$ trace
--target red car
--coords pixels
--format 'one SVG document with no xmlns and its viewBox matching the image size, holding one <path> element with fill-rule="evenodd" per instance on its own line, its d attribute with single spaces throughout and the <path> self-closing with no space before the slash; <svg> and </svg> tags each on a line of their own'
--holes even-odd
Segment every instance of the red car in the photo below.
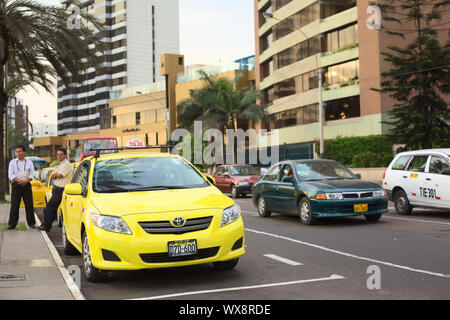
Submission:
<svg viewBox="0 0 450 320">
<path fill-rule="evenodd" d="M 233 198 L 238 198 L 242 194 L 251 194 L 253 184 L 259 179 L 260 175 L 260 169 L 250 165 L 223 165 L 219 166 L 213 174 L 216 183 L 215 185 L 223 192 L 230 192 Z"/>
</svg>

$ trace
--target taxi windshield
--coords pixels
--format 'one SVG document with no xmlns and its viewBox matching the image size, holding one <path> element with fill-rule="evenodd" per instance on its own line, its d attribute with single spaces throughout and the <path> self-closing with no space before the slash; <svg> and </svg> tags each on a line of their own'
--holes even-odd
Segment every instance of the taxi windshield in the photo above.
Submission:
<svg viewBox="0 0 450 320">
<path fill-rule="evenodd" d="M 32 160 L 32 161 L 34 165 L 34 169 L 36 170 L 40 170 L 47 167 L 48 166 L 48 162 L 44 160 Z"/>
<path fill-rule="evenodd" d="M 352 172 L 342 165 L 335 161 L 320 161 L 314 161 L 297 162 L 295 166 L 298 177 L 303 181 L 333 180 L 346 179 L 356 179 L 356 176 Z"/>
<path fill-rule="evenodd" d="M 257 168 L 250 166 L 232 166 L 231 165 L 230 170 L 232 176 L 241 176 L 258 175 L 259 177 L 259 171 Z"/>
<path fill-rule="evenodd" d="M 128 158 L 97 161 L 95 166 L 93 178 L 93 188 L 94 192 L 105 193 L 143 191 L 194 188 L 210 186 L 205 179 L 190 165 L 184 160 L 180 158 L 158 157 L 140 157 L 138 158 Z"/>
</svg>

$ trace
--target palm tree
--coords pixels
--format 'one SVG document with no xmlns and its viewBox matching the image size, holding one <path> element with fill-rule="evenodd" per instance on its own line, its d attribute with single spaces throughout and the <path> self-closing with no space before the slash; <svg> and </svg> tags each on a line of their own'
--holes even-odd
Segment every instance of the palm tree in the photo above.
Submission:
<svg viewBox="0 0 450 320">
<path fill-rule="evenodd" d="M 14 79 L 15 88 L 28 84 L 36 84 L 41 86 L 50 93 L 57 75 L 67 88 L 73 82 L 82 83 L 82 71 L 98 65 L 100 59 L 94 52 L 101 51 L 102 45 L 97 34 L 92 29 L 103 30 L 102 25 L 93 17 L 84 13 L 80 13 L 80 17 L 84 23 L 79 29 L 68 28 L 68 22 L 72 17 L 64 8 L 60 7 L 43 5 L 34 0 L 0 0 L 0 119 L 3 120 L 6 113 L 8 100 L 12 91 L 7 79 Z M 3 140 L 6 130 L 3 126 L 0 135 L 0 176 L 4 177 L 4 159 L 3 155 L 4 145 Z M 0 182 L 0 200 L 4 199 L 4 185 Z M 93 28 L 88 28 L 88 23 L 92 24 Z M 87 44 L 94 44 L 93 48 Z"/>
<path fill-rule="evenodd" d="M 238 120 L 247 120 L 256 123 L 261 120 L 265 120 L 267 116 L 266 109 L 256 104 L 256 100 L 260 97 L 260 93 L 252 86 L 239 87 L 243 74 L 239 72 L 233 81 L 224 77 L 214 78 L 208 75 L 205 71 L 201 70 L 200 73 L 205 84 L 203 88 L 189 91 L 191 98 L 181 103 L 178 107 L 178 122 L 182 127 L 191 128 L 194 121 L 203 121 L 204 128 L 216 128 L 220 130 L 224 133 L 226 129 L 238 130 Z"/>
<path fill-rule="evenodd" d="M 226 129 L 231 129 L 238 130 L 238 120 L 246 120 L 256 123 L 267 118 L 266 108 L 260 106 L 255 102 L 260 98 L 260 93 L 252 86 L 239 87 L 243 74 L 244 73 L 238 72 L 235 79 L 231 80 L 225 77 L 214 78 L 208 75 L 205 71 L 201 70 L 200 73 L 205 84 L 204 88 L 191 90 L 190 93 L 191 98 L 178 105 L 177 110 L 177 119 L 180 126 L 187 129 L 192 129 L 194 121 L 202 121 L 203 125 L 203 129 L 215 128 L 220 130 L 225 137 Z M 236 149 L 234 154 L 237 155 Z"/>
</svg>

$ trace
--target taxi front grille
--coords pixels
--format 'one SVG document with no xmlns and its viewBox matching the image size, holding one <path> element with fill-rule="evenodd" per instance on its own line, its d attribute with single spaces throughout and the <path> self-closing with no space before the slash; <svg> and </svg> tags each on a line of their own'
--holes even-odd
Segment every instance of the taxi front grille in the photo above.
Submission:
<svg viewBox="0 0 450 320">
<path fill-rule="evenodd" d="M 351 192 L 347 193 L 342 193 L 344 199 L 352 199 L 365 198 L 369 198 L 373 196 L 373 192 L 356 192 L 352 193 Z"/>
<path fill-rule="evenodd" d="M 170 257 L 168 253 L 169 252 L 157 253 L 140 254 L 141 259 L 146 263 L 163 263 L 172 262 L 187 261 L 203 259 L 208 258 L 215 256 L 218 252 L 220 248 L 219 246 L 215 247 L 201 249 L 198 249 L 197 254 L 193 255 L 180 256 Z"/>
<path fill-rule="evenodd" d="M 181 227 L 175 227 L 171 225 L 170 221 L 157 221 L 143 222 L 139 222 L 139 224 L 147 233 L 152 234 L 181 234 L 191 232 L 199 231 L 207 229 L 210 225 L 213 218 L 212 216 L 208 217 L 204 217 L 200 218 L 188 219 L 187 220 L 185 225 Z"/>
</svg>

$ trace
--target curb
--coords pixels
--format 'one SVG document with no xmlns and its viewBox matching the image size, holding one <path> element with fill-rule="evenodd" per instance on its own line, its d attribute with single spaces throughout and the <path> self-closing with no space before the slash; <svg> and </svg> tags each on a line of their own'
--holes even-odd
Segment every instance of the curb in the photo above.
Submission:
<svg viewBox="0 0 450 320">
<path fill-rule="evenodd" d="M 58 252 L 45 231 L 40 231 L 42 236 L 45 241 L 57 267 L 61 274 L 68 288 L 72 295 L 75 300 L 87 300 L 83 295 L 78 287 L 70 275 L 68 270 L 66 269 L 62 260 Z M 37 222 L 41 223 L 39 218 L 35 211 L 35 218 Z"/>
</svg>

